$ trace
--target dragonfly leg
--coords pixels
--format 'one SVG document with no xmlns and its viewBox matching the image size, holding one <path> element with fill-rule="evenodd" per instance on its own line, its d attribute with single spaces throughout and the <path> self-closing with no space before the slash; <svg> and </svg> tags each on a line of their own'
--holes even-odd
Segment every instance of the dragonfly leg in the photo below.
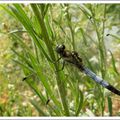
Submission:
<svg viewBox="0 0 120 120">
<path fill-rule="evenodd" d="M 55 62 L 54 60 L 53 63 L 57 63 L 62 57 L 58 58 Z"/>
<path fill-rule="evenodd" d="M 63 61 L 63 65 L 61 70 L 63 70 L 65 65 L 65 61 Z"/>
<path fill-rule="evenodd" d="M 65 65 L 65 61 L 63 61 L 63 63 L 62 68 L 56 71 L 57 72 L 58 72 L 63 70 Z"/>
</svg>

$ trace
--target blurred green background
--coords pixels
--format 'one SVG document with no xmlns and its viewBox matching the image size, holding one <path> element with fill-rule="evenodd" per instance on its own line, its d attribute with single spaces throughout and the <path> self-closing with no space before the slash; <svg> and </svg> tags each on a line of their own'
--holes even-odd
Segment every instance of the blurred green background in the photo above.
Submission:
<svg viewBox="0 0 120 120">
<path fill-rule="evenodd" d="M 0 27 L 0 94 L 0 116 L 93 116 L 120 116 L 120 98 L 102 87 L 83 74 L 73 66 L 66 65 L 63 71 L 57 72 L 62 66 L 62 60 L 58 63 L 54 62 L 59 57 L 55 51 L 56 44 L 65 44 L 67 49 L 77 51 L 82 58 L 85 65 L 93 71 L 118 89 L 120 89 L 120 28 L 120 4 L 0 4 L 0 18 L 1 22 Z"/>
</svg>

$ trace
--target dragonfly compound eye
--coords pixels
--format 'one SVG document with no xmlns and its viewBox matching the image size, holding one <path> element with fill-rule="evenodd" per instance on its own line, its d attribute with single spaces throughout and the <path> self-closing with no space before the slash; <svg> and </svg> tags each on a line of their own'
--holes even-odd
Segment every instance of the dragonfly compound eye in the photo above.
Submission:
<svg viewBox="0 0 120 120">
<path fill-rule="evenodd" d="M 60 53 L 64 51 L 65 47 L 65 45 L 57 45 L 56 50 L 57 53 Z"/>
</svg>

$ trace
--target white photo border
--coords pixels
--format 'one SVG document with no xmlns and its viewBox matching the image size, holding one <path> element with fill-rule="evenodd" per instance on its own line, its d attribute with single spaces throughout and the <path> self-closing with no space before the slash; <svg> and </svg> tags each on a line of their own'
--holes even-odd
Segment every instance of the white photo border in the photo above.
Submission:
<svg viewBox="0 0 120 120">
<path fill-rule="evenodd" d="M 23 3 L 52 3 L 50 4 L 54 3 L 58 4 L 56 3 L 69 3 L 73 4 L 72 3 L 76 4 L 83 3 L 92 3 L 107 4 L 111 4 L 109 3 L 113 4 L 112 3 L 114 4 L 118 3 L 119 5 L 120 1 L 120 0 L 114 0 L 116 1 L 112 0 L 0 0 L 0 4 L 7 3 L 5 4 L 10 3 L 20 3 L 18 4 Z M 120 120 L 120 117 L 34 117 L 30 116 L 32 117 L 0 117 L 0 120 L 61 120 L 59 119 L 64 120 L 91 120 L 89 119 L 94 120 L 106 120 L 104 119 L 111 120 Z"/>
</svg>

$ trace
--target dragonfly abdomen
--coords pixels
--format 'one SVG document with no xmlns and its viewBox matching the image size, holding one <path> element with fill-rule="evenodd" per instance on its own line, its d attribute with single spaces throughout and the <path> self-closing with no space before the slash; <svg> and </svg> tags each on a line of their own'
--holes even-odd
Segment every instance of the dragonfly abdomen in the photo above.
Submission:
<svg viewBox="0 0 120 120">
<path fill-rule="evenodd" d="M 120 95 L 120 91 L 115 88 L 107 82 L 102 79 L 102 78 L 98 76 L 93 72 L 89 69 L 84 67 L 84 73 L 94 80 L 95 81 L 100 84 L 104 87 L 111 91 L 112 92 L 118 95 Z"/>
<path fill-rule="evenodd" d="M 107 89 L 118 95 L 120 95 L 120 91 L 115 88 L 111 85 L 109 84 L 110 85 L 106 87 Z"/>
<path fill-rule="evenodd" d="M 85 67 L 84 68 L 84 73 L 94 80 L 95 81 L 105 87 L 107 87 L 109 84 L 100 77 L 98 76 L 93 72 L 89 69 Z"/>
</svg>

